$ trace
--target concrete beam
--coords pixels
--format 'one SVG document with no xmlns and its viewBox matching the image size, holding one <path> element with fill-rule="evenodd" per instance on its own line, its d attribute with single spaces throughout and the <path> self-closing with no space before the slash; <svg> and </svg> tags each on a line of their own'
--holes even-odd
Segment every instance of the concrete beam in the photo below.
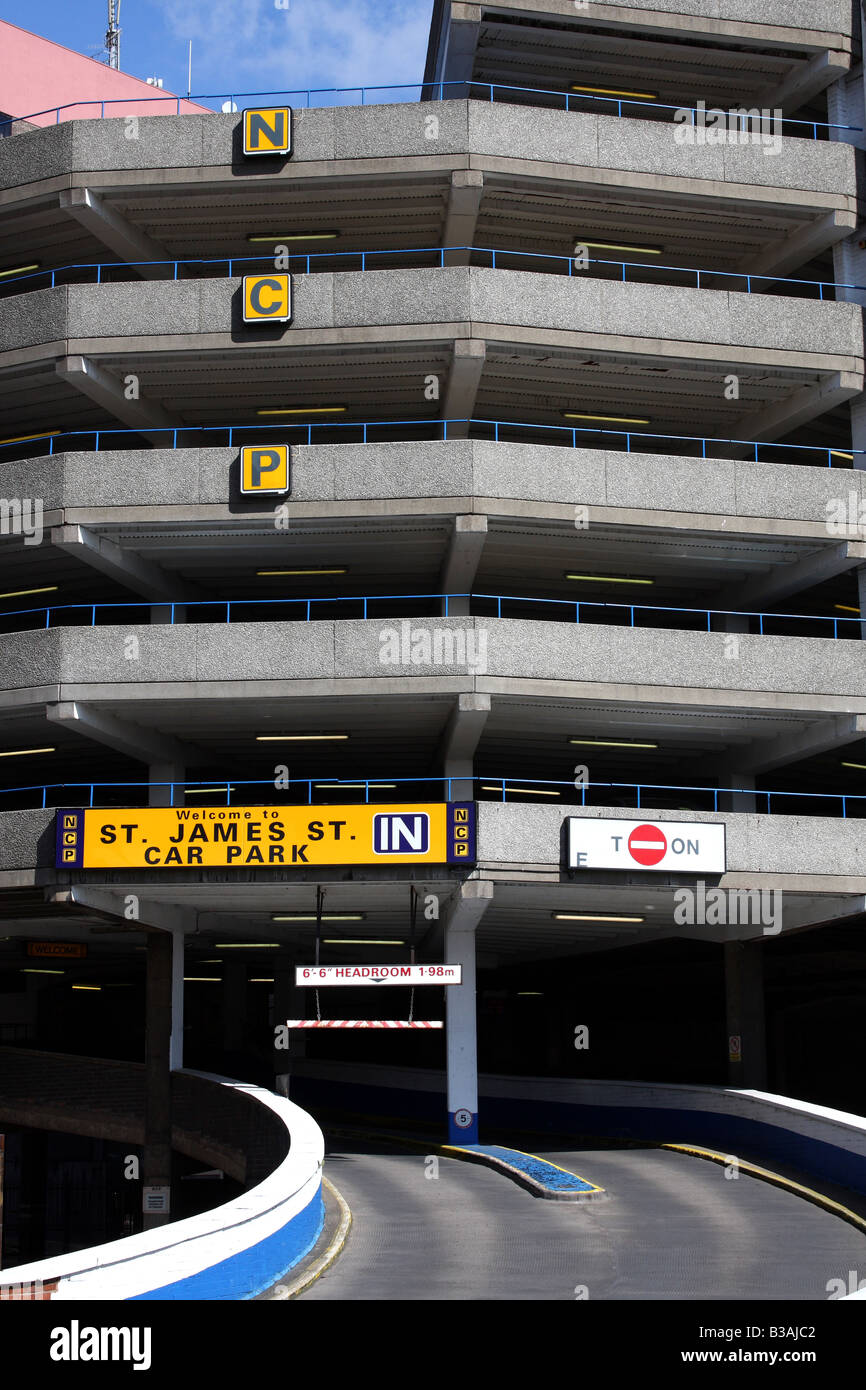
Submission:
<svg viewBox="0 0 866 1390">
<path fill-rule="evenodd" d="M 204 761 L 204 753 L 180 743 L 172 737 L 149 730 L 77 701 L 63 701 L 46 707 L 46 715 L 49 721 L 145 763 L 176 763 L 184 765 L 188 762 Z"/>
<path fill-rule="evenodd" d="M 478 391 L 486 359 L 486 344 L 482 339 L 455 339 L 451 369 L 443 403 L 442 416 L 446 419 L 468 420 L 473 414 Z M 454 436 L 468 434 L 468 425 L 452 429 Z"/>
<path fill-rule="evenodd" d="M 47 894 L 47 901 L 60 905 L 78 905 L 101 915 L 117 917 L 127 930 L 154 928 L 161 931 L 193 933 L 197 931 L 198 914 L 195 910 L 182 908 L 173 905 L 153 903 L 139 897 L 133 918 L 127 916 L 127 899 L 129 895 L 123 890 L 116 890 L 84 884 L 73 888 L 59 889 Z"/>
<path fill-rule="evenodd" d="M 755 742 L 736 751 L 736 765 L 739 772 L 746 773 L 765 772 L 786 764 L 815 756 L 833 749 L 843 747 L 866 734 L 866 715 L 842 715 L 835 718 L 822 719 L 796 734 L 784 734 L 768 740 Z"/>
<path fill-rule="evenodd" d="M 72 555 L 130 589 L 149 599 L 166 599 L 173 602 L 191 601 L 201 595 L 198 590 L 174 577 L 160 566 L 139 556 L 136 552 L 121 547 L 105 537 L 97 535 L 83 526 L 66 524 L 51 529 L 50 538 L 52 545 Z"/>
<path fill-rule="evenodd" d="M 731 437 L 771 441 L 811 421 L 862 392 L 862 380 L 856 373 L 838 372 L 828 378 L 813 385 L 803 387 L 757 414 L 743 415 L 733 426 Z"/>
<path fill-rule="evenodd" d="M 448 550 L 440 573 L 440 594 L 468 595 L 472 592 L 488 532 L 488 517 L 482 514 L 462 514 L 455 517 L 448 546 Z M 456 598 L 448 602 L 448 615 L 469 616 L 469 598 Z"/>
<path fill-rule="evenodd" d="M 830 579 L 841 573 L 866 565 L 866 544 L 859 542 L 843 542 L 820 548 L 791 563 L 776 567 L 770 571 L 740 584 L 724 588 L 719 596 L 719 606 L 754 610 L 760 607 L 779 602 L 794 594 Z"/>
<path fill-rule="evenodd" d="M 58 376 L 97 404 L 125 426 L 140 431 L 145 438 L 152 438 L 155 443 L 165 443 L 165 432 L 152 435 L 149 431 L 171 429 L 177 424 L 160 406 L 145 399 L 128 400 L 121 381 L 89 358 L 78 355 L 59 357 L 54 366 Z"/>
<path fill-rule="evenodd" d="M 442 246 L 465 248 L 474 246 L 478 216 L 484 191 L 484 177 L 481 171 L 470 169 L 452 171 Z M 467 265 L 471 262 L 469 250 L 459 250 L 444 256 L 445 265 Z"/>
<path fill-rule="evenodd" d="M 135 227 L 97 193 L 90 189 L 80 187 L 60 190 L 58 206 L 126 263 L 167 261 L 172 259 L 162 245 Z M 166 278 L 166 266 L 137 264 L 137 274 L 146 279 Z"/>
<path fill-rule="evenodd" d="M 851 55 L 837 50 L 816 53 L 805 65 L 795 67 L 779 82 L 762 90 L 755 99 L 756 107 L 793 111 L 804 105 L 810 98 L 823 91 L 829 86 L 847 75 L 851 65 Z"/>
<path fill-rule="evenodd" d="M 857 227 L 857 218 L 854 212 L 835 210 L 803 225 L 785 237 L 773 241 L 757 254 L 740 263 L 737 270 L 741 273 L 756 275 L 783 275 L 807 262 L 821 252 L 852 235 Z"/>
</svg>

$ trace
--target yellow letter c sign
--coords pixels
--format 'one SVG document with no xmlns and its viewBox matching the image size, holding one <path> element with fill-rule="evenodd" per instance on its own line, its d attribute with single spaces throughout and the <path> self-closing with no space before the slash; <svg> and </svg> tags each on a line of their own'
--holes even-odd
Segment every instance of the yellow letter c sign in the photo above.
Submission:
<svg viewBox="0 0 866 1390">
<path fill-rule="evenodd" d="M 273 273 L 262 275 L 248 275 L 243 277 L 243 322 L 290 322 L 292 317 L 292 294 L 291 277 L 285 273 Z"/>
</svg>

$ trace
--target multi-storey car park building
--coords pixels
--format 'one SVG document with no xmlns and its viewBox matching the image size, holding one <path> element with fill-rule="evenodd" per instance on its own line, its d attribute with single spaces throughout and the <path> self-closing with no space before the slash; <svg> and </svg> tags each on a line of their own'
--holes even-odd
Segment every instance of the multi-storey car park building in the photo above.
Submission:
<svg viewBox="0 0 866 1390">
<path fill-rule="evenodd" d="M 170 1075 L 185 1064 L 257 1080 L 289 1075 L 305 1103 L 386 1114 L 381 1067 L 447 1068 L 451 1135 L 477 1135 L 477 1072 L 752 1088 L 863 1114 L 866 670 L 860 618 L 866 545 L 861 165 L 865 126 L 860 7 L 836 0 L 436 3 L 423 86 L 340 97 L 236 98 L 237 112 L 60 114 L 42 129 L 11 110 L 0 149 L 0 381 L 2 428 L 0 783 L 0 1023 L 13 1099 L 61 1052 L 147 1063 L 147 1129 L 136 1128 L 150 1182 L 167 1179 Z M 462 965 L 462 984 L 441 989 L 297 989 L 296 966 L 406 963 Z M 409 1019 L 415 1021 L 446 1020 L 445 1031 L 291 1031 L 288 1053 L 273 1044 L 285 1019 Z M 393 1109 L 445 1115 L 435 1084 L 392 1074 Z M 212 837 L 238 808 L 242 854 Z M 270 487 L 274 445 L 288 445 L 289 476 Z M 286 833 L 270 839 L 248 807 L 267 807 Z"/>
</svg>

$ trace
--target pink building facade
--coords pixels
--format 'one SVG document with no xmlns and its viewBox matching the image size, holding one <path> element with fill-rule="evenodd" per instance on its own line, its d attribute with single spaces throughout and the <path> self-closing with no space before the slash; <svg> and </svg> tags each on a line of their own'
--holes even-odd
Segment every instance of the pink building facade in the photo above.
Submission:
<svg viewBox="0 0 866 1390">
<path fill-rule="evenodd" d="M 0 21 L 0 117 L 26 118 L 33 125 L 41 126 L 69 119 L 108 116 L 175 114 L 179 112 L 202 113 L 208 108 L 153 87 L 148 83 L 4 21 Z"/>
</svg>

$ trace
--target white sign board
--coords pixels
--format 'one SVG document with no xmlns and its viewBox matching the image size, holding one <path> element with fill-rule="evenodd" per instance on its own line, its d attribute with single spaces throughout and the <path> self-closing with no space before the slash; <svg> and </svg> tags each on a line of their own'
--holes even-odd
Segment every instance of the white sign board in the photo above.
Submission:
<svg viewBox="0 0 866 1390">
<path fill-rule="evenodd" d="M 686 874 L 721 874 L 726 870 L 725 825 L 696 822 L 681 823 L 672 821 L 658 822 L 570 817 L 568 821 L 568 867 L 572 869 L 614 869 L 628 871 L 649 871 Z"/>
<path fill-rule="evenodd" d="M 312 966 L 299 966 L 295 968 L 296 986 L 371 986 L 394 985 L 460 985 L 462 980 L 462 965 L 437 965 L 391 965 L 379 966 L 365 965 L 320 967 Z"/>
</svg>

